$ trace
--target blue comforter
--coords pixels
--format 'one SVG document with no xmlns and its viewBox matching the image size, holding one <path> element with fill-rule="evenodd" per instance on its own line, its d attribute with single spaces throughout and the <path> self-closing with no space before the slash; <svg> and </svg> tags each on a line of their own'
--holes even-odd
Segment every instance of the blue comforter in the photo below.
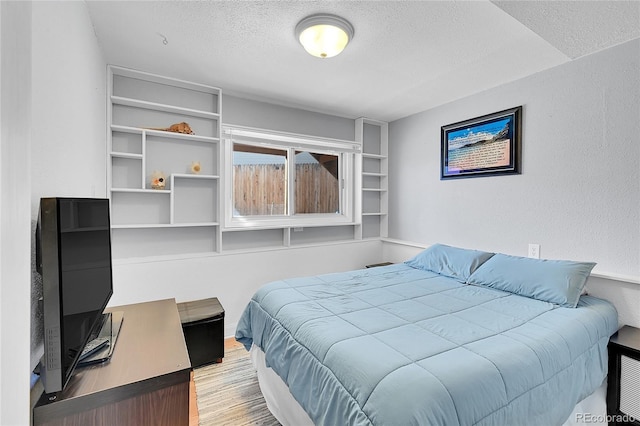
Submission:
<svg viewBox="0 0 640 426">
<path fill-rule="evenodd" d="M 601 385 L 607 373 L 607 341 L 617 328 L 617 314 L 610 302 L 583 295 L 577 308 L 568 308 L 484 287 L 467 285 L 434 273 L 399 264 L 390 266 L 273 282 L 262 287 L 253 297 L 239 321 L 235 337 L 249 349 L 253 343 L 265 351 L 267 363 L 289 387 L 291 393 L 317 425 L 551 425 L 564 423 L 577 403 Z"/>
</svg>

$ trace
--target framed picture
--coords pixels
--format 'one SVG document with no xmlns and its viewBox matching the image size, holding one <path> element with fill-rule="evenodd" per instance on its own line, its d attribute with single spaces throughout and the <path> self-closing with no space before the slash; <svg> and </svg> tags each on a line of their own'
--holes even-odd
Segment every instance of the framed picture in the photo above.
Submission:
<svg viewBox="0 0 640 426">
<path fill-rule="evenodd" d="M 513 108 L 441 127 L 441 180 L 448 179 L 513 174 L 520 174 L 521 138 L 521 120 L 522 106 Z"/>
</svg>

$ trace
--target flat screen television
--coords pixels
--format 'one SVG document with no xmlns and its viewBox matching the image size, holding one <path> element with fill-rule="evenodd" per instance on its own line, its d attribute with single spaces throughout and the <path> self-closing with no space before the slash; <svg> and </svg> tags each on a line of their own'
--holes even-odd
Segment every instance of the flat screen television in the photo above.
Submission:
<svg viewBox="0 0 640 426">
<path fill-rule="evenodd" d="M 60 392 L 72 376 L 85 345 L 98 334 L 104 320 L 103 311 L 113 293 L 109 199 L 81 198 L 41 198 L 35 237 L 36 253 L 36 269 L 42 279 L 44 354 L 40 362 L 39 373 L 46 393 Z"/>
</svg>

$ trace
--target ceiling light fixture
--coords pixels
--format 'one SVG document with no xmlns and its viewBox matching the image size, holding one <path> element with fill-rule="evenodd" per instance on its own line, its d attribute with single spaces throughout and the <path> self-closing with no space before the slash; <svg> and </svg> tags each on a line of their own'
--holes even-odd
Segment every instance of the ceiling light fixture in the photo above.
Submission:
<svg viewBox="0 0 640 426">
<path fill-rule="evenodd" d="M 312 55 L 321 58 L 327 58 L 335 56 L 342 52 L 348 43 L 354 36 L 354 30 L 352 25 L 346 20 L 338 16 L 326 14 L 317 14 L 307 17 L 298 23 L 295 30 L 296 36 L 306 51 Z"/>
</svg>

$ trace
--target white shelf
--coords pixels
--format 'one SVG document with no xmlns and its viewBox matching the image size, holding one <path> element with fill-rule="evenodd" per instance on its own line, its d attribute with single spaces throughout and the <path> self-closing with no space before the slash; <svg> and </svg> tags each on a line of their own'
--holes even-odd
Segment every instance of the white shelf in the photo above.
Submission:
<svg viewBox="0 0 640 426">
<path fill-rule="evenodd" d="M 362 156 L 365 158 L 382 159 L 380 160 L 388 158 L 387 157 L 383 155 L 378 154 L 364 153 L 363 151 Z"/>
<path fill-rule="evenodd" d="M 143 133 L 147 135 L 170 138 L 210 143 L 217 143 L 221 140 L 216 137 L 212 137 L 188 134 L 158 130 L 118 125 L 111 125 L 111 131 L 135 134 L 143 135 Z"/>
<path fill-rule="evenodd" d="M 191 174 L 186 174 L 174 173 L 170 175 L 176 178 L 197 179 L 213 179 L 211 180 L 219 179 L 219 176 L 215 175 L 211 175 Z"/>
<path fill-rule="evenodd" d="M 219 222 L 204 222 L 200 223 L 185 223 L 163 224 L 134 224 L 114 225 L 110 226 L 114 229 L 142 229 L 165 228 L 177 228 L 200 227 L 214 227 L 219 226 Z"/>
<path fill-rule="evenodd" d="M 111 192 L 118 193 L 134 193 L 155 194 L 170 194 L 171 190 L 148 189 L 138 188 L 111 188 Z"/>
<path fill-rule="evenodd" d="M 361 239 L 386 237 L 388 233 L 388 216 L 387 211 L 388 203 L 388 123 L 365 118 L 358 118 L 356 122 L 356 140 L 361 143 L 362 149 L 360 168 L 360 196 L 358 202 L 358 211 L 362 222 L 355 230 L 355 239 Z"/>
<path fill-rule="evenodd" d="M 122 152 L 111 152 L 111 157 L 117 158 L 138 159 L 142 160 L 143 156 L 142 154 L 138 154 Z"/>
<path fill-rule="evenodd" d="M 112 104 L 144 109 L 178 114 L 207 119 L 219 120 L 221 114 L 204 111 L 180 107 L 141 100 L 112 95 L 111 100 Z"/>
</svg>

